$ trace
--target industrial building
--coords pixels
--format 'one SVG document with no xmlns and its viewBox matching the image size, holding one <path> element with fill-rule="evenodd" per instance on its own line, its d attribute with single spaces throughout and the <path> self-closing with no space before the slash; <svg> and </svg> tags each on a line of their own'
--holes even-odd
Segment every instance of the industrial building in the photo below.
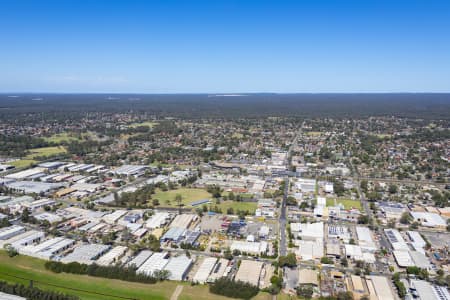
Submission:
<svg viewBox="0 0 450 300">
<path fill-rule="evenodd" d="M 17 225 L 11 225 L 13 226 L 5 227 L 0 229 L 0 240 L 6 240 L 11 238 L 15 236 L 25 232 L 25 228 L 21 226 Z"/>
<path fill-rule="evenodd" d="M 450 295 L 446 287 L 437 286 L 430 283 L 426 281 L 420 280 L 410 280 L 410 288 L 413 295 L 416 299 L 421 300 L 450 300 Z"/>
<path fill-rule="evenodd" d="M 205 283 L 208 279 L 216 264 L 217 260 L 217 258 L 213 257 L 208 257 L 203 260 L 203 261 L 200 266 L 193 278 L 193 282 L 196 282 L 201 284 Z"/>
<path fill-rule="evenodd" d="M 439 215 L 435 213 L 425 212 L 411 212 L 411 214 L 415 221 L 419 222 L 422 226 L 431 227 L 445 228 L 446 226 L 446 221 Z"/>
<path fill-rule="evenodd" d="M 222 277 L 227 276 L 231 268 L 229 265 L 230 261 L 226 259 L 222 258 L 220 258 L 215 265 L 207 281 L 208 282 L 213 282 Z"/>
<path fill-rule="evenodd" d="M 174 218 L 169 227 L 176 227 L 186 229 L 191 225 L 193 221 L 194 221 L 199 217 L 195 214 L 181 214 L 179 215 L 178 215 Z"/>
<path fill-rule="evenodd" d="M 389 282 L 389 278 L 382 276 L 376 276 L 373 275 L 366 277 L 366 284 L 368 285 L 368 289 L 369 291 L 373 291 L 374 293 L 370 292 L 370 296 L 378 300 L 389 300 L 396 299 L 396 298 Z"/>
<path fill-rule="evenodd" d="M 135 268 L 137 269 L 141 267 L 144 263 L 153 253 L 152 251 L 148 250 L 144 250 L 142 251 L 130 261 L 128 262 L 126 266 L 129 267 Z"/>
<path fill-rule="evenodd" d="M 307 285 L 318 286 L 319 284 L 318 276 L 318 272 L 314 270 L 308 269 L 300 269 L 299 272 L 298 281 L 299 285 Z"/>
<path fill-rule="evenodd" d="M 96 264 L 104 266 L 115 265 L 126 252 L 127 251 L 127 247 L 123 246 L 116 246 L 99 258 L 97 259 Z"/>
<path fill-rule="evenodd" d="M 61 237 L 56 237 L 45 241 L 37 245 L 32 245 L 26 246 L 20 249 L 19 252 L 21 254 L 39 258 L 42 259 L 48 260 L 52 259 L 59 254 L 68 249 L 75 244 L 74 240 Z"/>
<path fill-rule="evenodd" d="M 358 245 L 363 249 L 372 252 L 377 250 L 377 247 L 372 237 L 372 234 L 369 228 L 365 227 L 357 226 L 356 228 L 356 232 L 358 241 Z"/>
<path fill-rule="evenodd" d="M 179 256 L 170 258 L 167 264 L 165 265 L 164 270 L 169 272 L 169 280 L 176 280 L 181 281 L 185 280 L 191 266 L 192 266 L 193 260 L 185 255 L 181 255 Z"/>
<path fill-rule="evenodd" d="M 295 251 L 297 257 L 301 258 L 303 260 L 312 260 L 319 259 L 324 256 L 324 246 L 323 241 L 318 239 L 318 240 L 313 241 L 309 240 L 301 240 L 294 242 L 298 245 L 299 249 Z"/>
<path fill-rule="evenodd" d="M 157 212 L 149 218 L 146 222 L 145 227 L 152 230 L 153 229 L 160 228 L 165 225 L 170 221 L 171 217 L 171 216 L 169 213 L 165 212 Z"/>
<path fill-rule="evenodd" d="M 318 222 L 314 223 L 291 223 L 290 225 L 292 234 L 297 238 L 301 238 L 303 240 L 310 240 L 323 239 L 324 237 L 324 226 L 323 222 Z"/>
<path fill-rule="evenodd" d="M 233 241 L 230 247 L 231 252 L 232 251 L 237 250 L 241 252 L 242 253 L 254 254 L 259 255 L 268 251 L 268 243 L 264 241 L 257 242 L 239 241 Z"/>
<path fill-rule="evenodd" d="M 75 247 L 73 252 L 62 258 L 61 257 L 61 262 L 65 263 L 76 262 L 87 264 L 92 264 L 97 259 L 108 251 L 111 247 L 107 245 L 97 244 L 86 244 Z"/>
<path fill-rule="evenodd" d="M 384 229 L 385 234 L 389 242 L 394 250 L 400 250 L 407 251 L 410 249 L 398 230 L 394 229 Z"/>
<path fill-rule="evenodd" d="M 137 272 L 145 274 L 149 276 L 153 275 L 153 272 L 163 270 L 169 260 L 168 257 L 168 253 L 164 252 L 160 253 L 155 253 L 148 258 L 138 269 Z"/>
<path fill-rule="evenodd" d="M 235 280 L 245 282 L 253 285 L 258 287 L 259 285 L 259 281 L 262 269 L 263 269 L 264 263 L 259 261 L 242 260 L 238 270 L 235 276 Z"/>
</svg>

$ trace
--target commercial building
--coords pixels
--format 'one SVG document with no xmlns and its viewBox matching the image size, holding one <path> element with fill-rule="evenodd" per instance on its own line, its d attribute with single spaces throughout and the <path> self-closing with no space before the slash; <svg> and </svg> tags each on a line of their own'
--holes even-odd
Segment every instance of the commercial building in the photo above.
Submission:
<svg viewBox="0 0 450 300">
<path fill-rule="evenodd" d="M 220 278 L 228 275 L 228 272 L 230 269 L 229 265 L 230 261 L 226 259 L 222 258 L 220 258 L 215 265 L 215 266 L 211 272 L 211 273 L 207 281 L 208 282 L 213 282 Z"/>
<path fill-rule="evenodd" d="M 108 251 L 111 247 L 107 245 L 97 244 L 86 244 L 75 247 L 73 252 L 62 258 L 61 257 L 61 262 L 65 263 L 76 262 L 87 264 L 92 264 L 97 259 Z"/>
<path fill-rule="evenodd" d="M 299 247 L 297 251 L 295 251 L 296 255 L 297 256 L 303 260 L 312 260 L 319 259 L 324 256 L 324 245 L 322 240 L 317 240 L 313 241 L 309 240 L 300 240 L 295 242 L 299 245 Z"/>
<path fill-rule="evenodd" d="M 384 231 L 387 238 L 389 242 L 394 250 L 400 250 L 407 251 L 410 249 L 398 230 L 394 229 L 385 229 Z"/>
<path fill-rule="evenodd" d="M 13 226 L 5 227 L 0 229 L 0 240 L 6 240 L 23 233 L 25 232 L 25 228 L 21 226 L 17 225 L 11 225 Z"/>
<path fill-rule="evenodd" d="M 323 222 L 319 222 L 315 223 L 291 223 L 290 226 L 292 234 L 297 238 L 301 238 L 303 240 L 310 240 L 323 239 L 324 237 L 324 226 Z"/>
<path fill-rule="evenodd" d="M 299 270 L 298 283 L 300 285 L 309 285 L 316 286 L 316 288 L 319 284 L 318 276 L 318 272 L 314 270 L 308 269 L 301 269 Z"/>
<path fill-rule="evenodd" d="M 75 244 L 74 240 L 61 237 L 56 237 L 45 241 L 37 245 L 31 245 L 23 247 L 19 251 L 20 254 L 36 257 L 42 259 L 48 260 L 52 259 L 59 254 L 68 249 Z"/>
<path fill-rule="evenodd" d="M 245 282 L 258 287 L 259 285 L 259 281 L 261 273 L 262 270 L 264 265 L 263 262 L 258 261 L 242 260 L 238 270 L 235 276 L 235 281 L 240 281 Z"/>
<path fill-rule="evenodd" d="M 202 284 L 206 282 L 214 268 L 216 264 L 217 260 L 217 258 L 213 257 L 208 257 L 204 259 L 193 278 L 193 282 L 196 282 Z"/>
<path fill-rule="evenodd" d="M 381 300 L 388 300 L 397 299 L 395 296 L 390 284 L 388 278 L 383 276 L 372 276 L 374 275 L 366 277 L 366 282 L 369 287 L 369 291 L 374 291 L 375 293 L 376 294 L 370 293 L 370 296 L 374 295 L 376 298 L 374 299 Z"/>
<path fill-rule="evenodd" d="M 116 264 L 120 259 L 126 252 L 127 251 L 127 247 L 123 246 L 116 246 L 106 253 L 99 258 L 97 259 L 96 264 L 104 266 L 108 266 Z"/>
<path fill-rule="evenodd" d="M 434 227 L 445 228 L 446 226 L 446 221 L 439 215 L 435 213 L 425 212 L 411 212 L 411 214 L 415 221 L 419 222 L 422 226 L 430 227 Z"/>
<path fill-rule="evenodd" d="M 181 255 L 176 257 L 172 257 L 165 266 L 163 270 L 170 272 L 169 275 L 169 279 L 172 280 L 176 280 L 180 281 L 185 280 L 191 266 L 193 262 L 191 258 L 189 258 L 185 255 Z"/>
<path fill-rule="evenodd" d="M 368 251 L 376 251 L 377 249 L 376 245 L 372 237 L 372 234 L 369 228 L 365 227 L 357 226 L 356 228 L 356 232 L 358 241 L 358 245 L 362 248 Z"/>
<path fill-rule="evenodd" d="M 181 215 L 177 215 L 172 222 L 171 221 L 170 227 L 175 227 L 187 229 L 191 224 L 194 221 L 198 218 L 198 216 L 194 214 L 179 214 Z"/>
<path fill-rule="evenodd" d="M 153 252 L 149 250 L 144 250 L 142 251 L 130 261 L 127 263 L 127 267 L 130 267 L 138 269 L 138 268 L 142 266 L 147 259 L 153 254 Z"/>
<path fill-rule="evenodd" d="M 146 221 L 145 226 L 146 227 L 151 230 L 153 229 L 160 228 L 165 225 L 170 221 L 171 217 L 171 216 L 169 213 L 165 212 L 157 212 L 153 215 Z"/>
<path fill-rule="evenodd" d="M 264 241 L 257 242 L 239 241 L 233 241 L 230 247 L 231 252 L 232 251 L 237 250 L 243 253 L 260 255 L 261 254 L 266 253 L 268 250 L 268 243 Z"/>
<path fill-rule="evenodd" d="M 160 253 L 155 253 L 148 258 L 138 269 L 136 272 L 145 274 L 149 276 L 153 275 L 154 272 L 163 270 L 166 265 L 169 261 L 168 257 L 168 253 L 164 252 Z"/>
<path fill-rule="evenodd" d="M 444 287 L 433 285 L 426 281 L 420 280 L 410 280 L 410 286 L 411 290 L 414 297 L 419 300 L 450 300 L 450 295 L 447 289 Z"/>
</svg>

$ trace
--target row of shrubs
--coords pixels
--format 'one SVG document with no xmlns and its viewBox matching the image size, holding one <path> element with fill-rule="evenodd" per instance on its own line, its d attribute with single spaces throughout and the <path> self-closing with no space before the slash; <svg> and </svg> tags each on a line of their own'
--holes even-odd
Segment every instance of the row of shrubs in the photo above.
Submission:
<svg viewBox="0 0 450 300">
<path fill-rule="evenodd" d="M 45 268 L 56 273 L 60 273 L 62 272 L 67 273 L 87 275 L 91 276 L 122 280 L 127 281 L 153 284 L 166 279 L 171 275 L 169 273 L 164 271 L 158 272 L 153 276 L 149 276 L 141 273 L 137 273 L 135 268 L 125 268 L 117 266 L 100 266 L 96 264 L 86 265 L 88 264 L 81 264 L 77 262 L 73 262 L 66 264 L 61 262 L 51 261 L 45 262 Z"/>
<path fill-rule="evenodd" d="M 76 296 L 64 294 L 58 292 L 50 291 L 45 291 L 35 287 L 28 287 L 21 284 L 9 284 L 3 281 L 0 281 L 0 290 L 1 292 L 26 298 L 28 300 L 44 300 L 42 299 L 49 300 L 78 300 L 80 299 Z"/>
</svg>

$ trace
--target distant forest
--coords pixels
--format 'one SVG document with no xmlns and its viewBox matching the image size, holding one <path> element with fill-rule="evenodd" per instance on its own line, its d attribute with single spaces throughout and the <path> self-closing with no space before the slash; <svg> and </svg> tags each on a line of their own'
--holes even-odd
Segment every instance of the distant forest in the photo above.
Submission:
<svg viewBox="0 0 450 300">
<path fill-rule="evenodd" d="M 236 118 L 247 117 L 251 118 L 275 116 L 292 117 L 321 117 L 340 118 L 344 117 L 357 118 L 372 116 L 391 116 L 430 119 L 450 119 L 450 94 L 404 93 L 406 94 L 244 94 L 240 96 L 231 96 L 200 94 L 169 94 L 165 95 L 151 94 L 6 94 L 0 94 L 0 119 L 5 120 L 13 120 L 19 116 L 42 114 L 43 119 L 54 116 L 57 120 L 62 115 L 74 120 L 88 112 L 128 112 L 145 113 L 159 117 L 206 118 Z"/>
</svg>

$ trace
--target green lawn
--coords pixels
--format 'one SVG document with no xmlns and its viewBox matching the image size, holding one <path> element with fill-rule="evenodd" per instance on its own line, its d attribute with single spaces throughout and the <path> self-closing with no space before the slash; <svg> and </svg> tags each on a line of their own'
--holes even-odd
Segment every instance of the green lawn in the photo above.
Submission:
<svg viewBox="0 0 450 300">
<path fill-rule="evenodd" d="M 158 199 L 161 207 L 165 207 L 169 206 L 174 208 L 177 204 L 175 200 L 176 195 L 179 194 L 182 196 L 182 203 L 186 206 L 190 206 L 190 203 L 198 200 L 207 199 L 211 199 L 211 194 L 207 192 L 207 191 L 203 189 L 191 188 L 178 188 L 180 189 L 164 191 L 158 189 L 151 199 Z M 167 203 L 168 200 L 171 203 Z"/>
<path fill-rule="evenodd" d="M 27 285 L 29 284 L 29 280 L 12 277 L 13 276 L 30 279 L 34 281 L 34 286 L 46 290 L 55 290 L 66 293 L 79 296 L 82 300 L 109 300 L 120 299 L 109 296 L 105 296 L 89 293 L 94 292 L 123 297 L 133 298 L 141 300 L 153 299 L 155 300 L 169 299 L 178 284 L 184 286 L 179 299 L 190 300 L 201 300 L 214 299 L 225 300 L 229 298 L 214 295 L 210 293 L 207 286 L 192 286 L 188 283 L 182 282 L 167 281 L 154 284 L 145 284 L 81 275 L 68 274 L 64 273 L 58 274 L 46 270 L 44 266 L 45 261 L 21 255 L 11 258 L 7 256 L 5 251 L 0 250 L 0 279 L 12 283 L 21 283 Z M 50 286 L 46 284 L 56 285 L 61 287 Z M 77 292 L 69 288 L 78 289 Z"/>
<path fill-rule="evenodd" d="M 147 121 L 146 122 L 134 123 L 130 124 L 129 127 L 134 128 L 142 126 L 146 126 L 151 128 L 157 125 L 158 124 L 157 122 Z"/>
<path fill-rule="evenodd" d="M 345 209 L 349 209 L 354 208 L 361 210 L 362 208 L 361 203 L 359 200 L 343 199 L 337 199 L 336 203 L 338 204 L 341 203 L 343 204 Z M 335 204 L 335 199 L 333 198 L 327 198 L 327 206 L 334 206 Z"/>
<path fill-rule="evenodd" d="M 247 210 L 252 214 L 254 214 L 255 210 L 256 210 L 257 204 L 256 202 L 247 202 L 229 201 L 223 201 L 217 206 L 221 208 L 223 213 L 226 213 L 226 210 L 231 207 L 234 211 L 235 212 L 238 210 L 244 211 Z M 212 201 L 212 205 L 216 205 L 214 201 Z"/>
<path fill-rule="evenodd" d="M 30 154 L 29 154 L 24 158 L 27 159 L 35 159 L 36 157 L 40 157 L 44 156 L 45 157 L 59 154 L 66 153 L 67 151 L 64 147 L 60 146 L 56 146 L 52 147 L 45 147 L 33 149 L 30 150 Z"/>
<path fill-rule="evenodd" d="M 63 133 L 55 134 L 50 137 L 43 138 L 48 142 L 52 142 L 53 143 L 60 144 L 64 142 L 80 141 L 83 139 L 81 139 L 79 134 L 65 132 Z M 82 134 L 81 137 L 83 136 Z"/>
<path fill-rule="evenodd" d="M 23 168 L 28 167 L 33 164 L 37 162 L 36 160 L 30 159 L 22 159 L 7 163 L 14 166 L 17 168 Z"/>
</svg>

